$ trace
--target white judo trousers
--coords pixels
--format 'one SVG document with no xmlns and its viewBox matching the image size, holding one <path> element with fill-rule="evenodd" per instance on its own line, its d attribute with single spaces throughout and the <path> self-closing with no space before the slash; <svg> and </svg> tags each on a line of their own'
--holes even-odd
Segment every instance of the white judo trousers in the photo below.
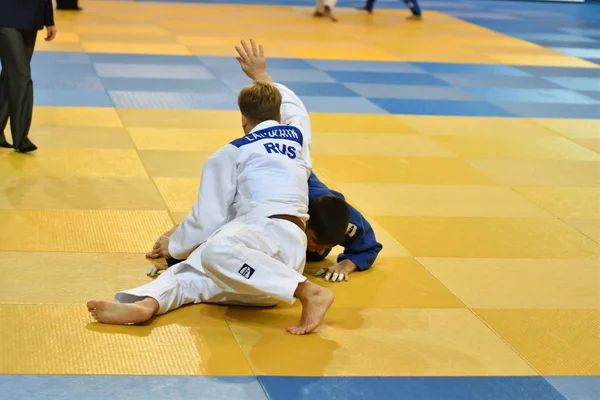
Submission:
<svg viewBox="0 0 600 400">
<path fill-rule="evenodd" d="M 323 13 L 325 10 L 325 6 L 329 6 L 332 10 L 334 9 L 337 3 L 337 0 L 317 0 L 316 9 L 317 12 Z"/>
<path fill-rule="evenodd" d="M 302 274 L 305 266 L 306 256 L 306 235 L 298 226 L 286 220 L 271 218 L 259 218 L 248 221 L 240 220 L 228 223 L 216 232 L 204 243 L 193 252 L 187 260 L 166 270 L 153 281 L 140 287 L 116 293 L 114 300 L 117 303 L 133 303 L 149 296 L 159 303 L 159 314 L 163 314 L 187 304 L 204 302 L 237 305 L 268 306 L 276 305 L 280 301 L 292 304 L 295 300 L 294 293 L 298 284 L 307 280 Z"/>
</svg>

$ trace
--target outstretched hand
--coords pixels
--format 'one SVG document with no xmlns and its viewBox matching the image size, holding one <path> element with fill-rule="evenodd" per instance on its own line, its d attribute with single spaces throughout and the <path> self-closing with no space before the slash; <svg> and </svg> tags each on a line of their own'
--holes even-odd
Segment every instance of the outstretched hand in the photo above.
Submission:
<svg viewBox="0 0 600 400">
<path fill-rule="evenodd" d="M 315 276 L 323 276 L 325 281 L 335 282 L 348 281 L 350 273 L 356 271 L 357 267 L 353 262 L 348 259 L 346 259 L 331 267 L 321 269 L 315 273 Z"/>
<path fill-rule="evenodd" d="M 240 57 L 236 57 L 244 73 L 252 80 L 267 83 L 271 83 L 273 82 L 266 71 L 266 59 L 264 53 L 264 49 L 262 45 L 257 45 L 254 39 L 250 39 L 250 46 L 243 40 L 241 40 L 241 46 L 234 46 Z"/>
</svg>

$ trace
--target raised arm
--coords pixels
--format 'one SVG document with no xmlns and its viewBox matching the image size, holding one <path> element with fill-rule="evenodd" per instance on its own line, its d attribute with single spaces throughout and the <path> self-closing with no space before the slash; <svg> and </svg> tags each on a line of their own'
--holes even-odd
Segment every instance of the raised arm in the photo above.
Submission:
<svg viewBox="0 0 600 400">
<path fill-rule="evenodd" d="M 245 41 L 241 41 L 241 47 L 236 45 L 236 49 L 239 55 L 237 59 L 242 69 L 247 76 L 255 81 L 273 84 L 277 86 L 282 96 L 281 115 L 281 123 L 294 126 L 301 130 L 304 138 L 304 142 L 308 152 L 312 142 L 312 132 L 308 112 L 305 106 L 298 96 L 290 89 L 282 84 L 274 82 L 267 72 L 263 46 L 257 45 L 252 38 L 249 46 Z M 307 160 L 310 161 L 310 155 L 307 153 Z"/>
<path fill-rule="evenodd" d="M 202 243 L 213 233 L 228 221 L 230 207 L 234 200 L 237 186 L 236 164 L 237 154 L 236 149 L 232 146 L 226 145 L 211 156 L 204 165 L 197 200 L 193 206 L 192 211 L 178 227 L 169 241 L 168 249 L 171 257 L 180 260 L 184 260 Z"/>
</svg>

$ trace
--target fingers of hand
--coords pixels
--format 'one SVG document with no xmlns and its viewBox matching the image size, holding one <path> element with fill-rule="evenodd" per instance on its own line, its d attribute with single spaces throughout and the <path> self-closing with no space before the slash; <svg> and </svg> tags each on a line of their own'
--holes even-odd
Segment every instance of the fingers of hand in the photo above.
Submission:
<svg viewBox="0 0 600 400">
<path fill-rule="evenodd" d="M 319 277 L 325 275 L 325 274 L 327 270 L 328 269 L 324 268 L 319 270 L 313 275 Z"/>
<path fill-rule="evenodd" d="M 241 42 L 245 52 L 245 56 L 244 60 L 246 60 L 251 57 L 251 56 L 253 53 L 251 49 L 248 45 L 243 39 Z"/>
<path fill-rule="evenodd" d="M 259 55 L 262 59 L 263 58 L 265 57 L 264 50 L 263 46 L 261 45 L 259 45 Z"/>
<path fill-rule="evenodd" d="M 251 44 L 252 48 L 252 52 L 253 56 L 257 57 L 259 55 L 257 47 L 255 42 L 254 39 L 250 39 Z"/>
</svg>

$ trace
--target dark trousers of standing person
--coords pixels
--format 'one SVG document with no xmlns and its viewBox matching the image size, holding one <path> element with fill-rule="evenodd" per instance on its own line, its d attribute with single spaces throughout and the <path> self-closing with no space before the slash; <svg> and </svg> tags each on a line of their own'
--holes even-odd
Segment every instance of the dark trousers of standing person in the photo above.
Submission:
<svg viewBox="0 0 600 400">
<path fill-rule="evenodd" d="M 3 132 L 7 125 L 9 118 L 12 135 L 13 146 L 17 151 L 28 152 L 36 149 L 34 145 L 29 141 L 28 136 L 32 120 L 33 106 L 33 85 L 30 65 L 33 54 L 37 36 L 37 31 L 31 30 L 22 30 L 0 26 L 0 58 L 2 65 L 0 77 L 0 128 L 2 147 L 12 147 L 5 142 Z"/>
<path fill-rule="evenodd" d="M 418 0 L 403 0 L 403 1 L 408 7 L 411 11 L 414 16 L 421 16 L 421 10 L 417 1 Z M 372 10 L 376 0 L 367 0 L 364 9 L 371 13 Z"/>
<path fill-rule="evenodd" d="M 78 4 L 78 0 L 56 0 L 57 7 L 55 8 L 58 10 L 79 10 L 81 9 Z"/>
</svg>

